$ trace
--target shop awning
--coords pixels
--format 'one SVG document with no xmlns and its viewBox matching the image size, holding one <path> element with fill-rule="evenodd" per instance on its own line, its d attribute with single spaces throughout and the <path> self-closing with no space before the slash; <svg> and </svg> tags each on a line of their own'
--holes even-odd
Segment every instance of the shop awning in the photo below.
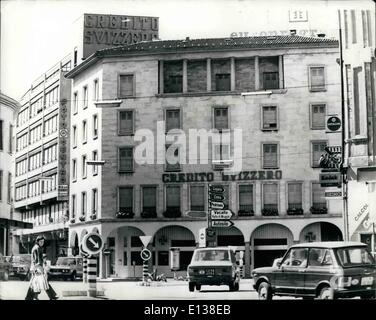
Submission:
<svg viewBox="0 0 376 320">
<path fill-rule="evenodd" d="M 8 228 L 10 227 L 17 228 L 32 229 L 34 224 L 30 223 L 17 220 L 8 219 L 4 218 L 0 218 L 0 225 Z"/>
<path fill-rule="evenodd" d="M 368 167 L 357 168 L 357 181 L 360 182 L 376 182 L 376 166 L 370 166 Z"/>
</svg>

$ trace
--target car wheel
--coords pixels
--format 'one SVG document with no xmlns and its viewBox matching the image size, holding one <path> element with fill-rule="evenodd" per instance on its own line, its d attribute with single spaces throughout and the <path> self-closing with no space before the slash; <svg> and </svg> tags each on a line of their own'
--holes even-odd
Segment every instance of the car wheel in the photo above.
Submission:
<svg viewBox="0 0 376 320">
<path fill-rule="evenodd" d="M 189 282 L 189 291 L 192 292 L 194 291 L 195 287 L 195 283 L 191 282 Z"/>
<path fill-rule="evenodd" d="M 325 288 L 324 286 L 321 290 L 318 298 L 321 300 L 332 300 L 334 299 L 334 295 L 333 290 L 331 287 L 327 286 Z"/>
<path fill-rule="evenodd" d="M 195 288 L 196 286 L 196 290 L 200 291 L 201 289 L 201 284 L 196 284 Z"/>
<path fill-rule="evenodd" d="M 258 290 L 258 294 L 259 300 L 270 300 L 272 299 L 272 295 L 271 291 L 270 284 L 266 282 L 262 282 L 259 286 Z"/>
</svg>

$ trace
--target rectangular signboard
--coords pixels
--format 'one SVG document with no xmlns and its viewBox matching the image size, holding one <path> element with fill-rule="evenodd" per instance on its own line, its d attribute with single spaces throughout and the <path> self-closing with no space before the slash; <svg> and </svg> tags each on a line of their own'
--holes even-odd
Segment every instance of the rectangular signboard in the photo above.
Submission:
<svg viewBox="0 0 376 320">
<path fill-rule="evenodd" d="M 320 173 L 319 178 L 319 180 L 321 187 L 340 187 L 342 184 L 342 177 L 340 173 L 334 172 L 330 172 L 326 173 Z"/>
<path fill-rule="evenodd" d="M 325 191 L 325 198 L 334 199 L 342 199 L 342 191 L 340 190 L 338 191 Z"/>
<path fill-rule="evenodd" d="M 226 220 L 212 220 L 211 223 L 211 227 L 231 227 L 234 223 L 232 221 Z"/>
<path fill-rule="evenodd" d="M 222 220 L 231 219 L 231 218 L 233 214 L 230 210 L 211 210 L 211 219 Z"/>
</svg>

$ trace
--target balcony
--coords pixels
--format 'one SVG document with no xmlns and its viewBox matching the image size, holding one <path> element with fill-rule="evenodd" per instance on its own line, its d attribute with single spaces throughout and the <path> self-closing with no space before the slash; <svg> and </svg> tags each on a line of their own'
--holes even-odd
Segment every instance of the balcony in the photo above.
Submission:
<svg viewBox="0 0 376 320">
<path fill-rule="evenodd" d="M 239 218 L 241 215 L 242 217 L 247 216 L 254 216 L 254 214 L 253 205 L 240 205 L 239 207 L 238 214 Z"/>
<path fill-rule="evenodd" d="M 294 204 L 289 204 L 289 208 L 287 210 L 287 215 L 303 215 L 304 211 L 303 213 L 302 205 L 301 203 L 298 203 Z"/>
<path fill-rule="evenodd" d="M 156 207 L 144 207 L 142 212 L 141 213 L 141 217 L 144 218 L 156 218 L 157 216 Z"/>
<path fill-rule="evenodd" d="M 326 203 L 316 203 L 318 204 L 314 204 L 310 209 L 311 214 L 327 214 L 328 212 L 328 210 L 326 206 Z"/>
<path fill-rule="evenodd" d="M 169 207 L 163 212 L 163 216 L 167 218 L 176 218 L 181 217 L 181 211 L 180 207 Z"/>
<path fill-rule="evenodd" d="M 278 216 L 278 206 L 273 204 L 264 204 L 264 208 L 262 210 L 262 216 Z"/>
<path fill-rule="evenodd" d="M 124 207 L 119 209 L 119 212 L 116 213 L 116 218 L 123 219 L 129 219 L 134 217 L 133 207 Z"/>
</svg>

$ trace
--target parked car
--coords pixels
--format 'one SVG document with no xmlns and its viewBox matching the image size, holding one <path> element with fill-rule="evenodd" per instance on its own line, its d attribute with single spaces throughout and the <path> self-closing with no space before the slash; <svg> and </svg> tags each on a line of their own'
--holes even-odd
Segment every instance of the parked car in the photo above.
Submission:
<svg viewBox="0 0 376 320">
<path fill-rule="evenodd" d="M 239 268 L 237 265 L 235 254 L 229 247 L 209 247 L 207 248 L 199 248 L 194 251 L 191 262 L 188 267 L 187 272 L 189 287 L 189 291 L 193 292 L 195 289 L 200 290 L 202 285 L 228 285 L 231 292 L 239 290 L 239 283 L 240 279 Z"/>
<path fill-rule="evenodd" d="M 371 298 L 375 298 L 376 286 L 376 264 L 374 259 L 368 250 L 365 244 L 358 242 L 342 242 L 315 242 L 293 245 L 286 253 L 280 262 L 276 266 L 259 268 L 254 269 L 251 274 L 253 278 L 253 286 L 258 293 L 259 299 L 267 300 L 271 300 L 273 295 L 284 296 L 282 295 L 303 297 L 303 299 L 331 299 L 351 297 Z"/>
<path fill-rule="evenodd" d="M 10 273 L 11 265 L 0 252 L 0 281 L 8 281 Z"/>
<path fill-rule="evenodd" d="M 83 261 L 82 257 L 75 257 L 59 257 L 56 262 L 56 264 L 51 266 L 47 268 L 47 273 L 49 278 L 52 279 L 54 278 L 75 280 L 78 276 L 82 278 L 83 272 Z"/>
<path fill-rule="evenodd" d="M 30 272 L 31 262 L 31 255 L 29 254 L 17 254 L 19 255 L 14 255 L 7 257 L 8 262 L 10 262 L 11 266 L 10 275 L 18 278 L 21 280 L 30 280 L 31 276 Z"/>
</svg>

